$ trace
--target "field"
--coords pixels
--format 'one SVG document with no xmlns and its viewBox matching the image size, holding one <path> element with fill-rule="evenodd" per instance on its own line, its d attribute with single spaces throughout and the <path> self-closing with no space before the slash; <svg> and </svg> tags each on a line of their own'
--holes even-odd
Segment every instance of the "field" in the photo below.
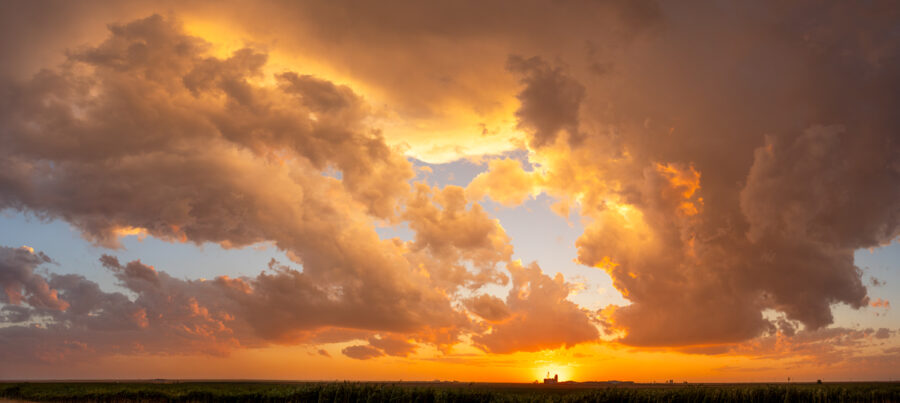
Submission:
<svg viewBox="0 0 900 403">
<path fill-rule="evenodd" d="M 404 383 L 347 382 L 343 383 L 283 382 L 170 382 L 163 381 L 118 383 L 84 382 L 62 383 L 43 382 L 25 383 L 0 383 L 0 400 L 15 401 L 87 402 L 362 402 L 831 402 L 900 402 L 900 383 L 862 383 L 812 384 L 772 384 L 614 385 L 603 383 L 585 383 L 552 385 L 437 382 L 431 383 L 408 382 Z"/>
</svg>

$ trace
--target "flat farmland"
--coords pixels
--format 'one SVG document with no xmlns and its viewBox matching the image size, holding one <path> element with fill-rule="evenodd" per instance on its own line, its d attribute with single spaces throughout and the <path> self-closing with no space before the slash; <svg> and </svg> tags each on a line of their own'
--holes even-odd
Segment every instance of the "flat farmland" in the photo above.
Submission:
<svg viewBox="0 0 900 403">
<path fill-rule="evenodd" d="M 840 402 L 900 402 L 900 383 L 754 384 L 615 384 L 602 382 L 568 383 L 553 385 L 506 383 L 419 382 L 350 382 L 166 381 L 160 380 L 125 382 L 12 382 L 0 383 L 0 401 L 13 402 L 281 402 L 570 402 Z"/>
</svg>

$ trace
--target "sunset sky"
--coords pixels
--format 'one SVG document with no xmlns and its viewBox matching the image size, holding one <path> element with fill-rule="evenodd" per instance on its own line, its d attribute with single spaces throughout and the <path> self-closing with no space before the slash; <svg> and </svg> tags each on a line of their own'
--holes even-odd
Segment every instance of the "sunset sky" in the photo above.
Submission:
<svg viewBox="0 0 900 403">
<path fill-rule="evenodd" d="M 730 381 L 900 380 L 900 292 L 900 7 L 893 1 L 840 2 L 610 1 L 12 1 L 0 1 L 0 379 L 217 378 L 233 379 L 535 381 L 550 372 L 563 380 Z"/>
</svg>

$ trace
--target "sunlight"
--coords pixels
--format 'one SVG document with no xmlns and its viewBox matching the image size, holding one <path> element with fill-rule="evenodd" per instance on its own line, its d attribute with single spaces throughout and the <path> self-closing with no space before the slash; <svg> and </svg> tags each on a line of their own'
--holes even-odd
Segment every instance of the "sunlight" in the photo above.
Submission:
<svg viewBox="0 0 900 403">
<path fill-rule="evenodd" d="M 557 374 L 559 382 L 572 381 L 573 369 L 569 364 L 554 363 L 556 362 L 536 367 L 533 373 L 533 376 L 537 381 L 542 382 L 545 377 L 553 378 Z"/>
<path fill-rule="evenodd" d="M 209 55 L 217 58 L 224 59 L 231 57 L 234 52 L 244 48 L 250 47 L 267 54 L 267 61 L 263 69 L 263 77 L 255 84 L 275 85 L 274 75 L 288 71 L 294 71 L 300 74 L 307 74 L 342 85 L 346 85 L 365 98 L 371 98 L 373 90 L 361 82 L 339 73 L 334 69 L 315 59 L 295 54 L 289 54 L 269 45 L 270 40 L 266 38 L 252 37 L 235 29 L 232 25 L 224 24 L 193 18 L 185 18 L 183 22 L 184 29 L 188 34 L 199 37 L 210 43 Z"/>
</svg>

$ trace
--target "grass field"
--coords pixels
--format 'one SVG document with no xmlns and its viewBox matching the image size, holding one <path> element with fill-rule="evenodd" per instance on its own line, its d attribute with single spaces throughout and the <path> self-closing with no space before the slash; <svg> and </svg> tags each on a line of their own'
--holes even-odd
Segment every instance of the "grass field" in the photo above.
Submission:
<svg viewBox="0 0 900 403">
<path fill-rule="evenodd" d="M 231 382 L 142 382 L 120 383 L 82 382 L 67 383 L 36 382 L 32 383 L 0 383 L 0 397 L 12 400 L 66 402 L 833 402 L 900 402 L 900 383 L 863 383 L 813 384 L 734 384 L 656 385 L 641 384 L 613 386 L 605 384 L 563 384 L 557 385 L 454 383 L 321 383 Z"/>
</svg>

